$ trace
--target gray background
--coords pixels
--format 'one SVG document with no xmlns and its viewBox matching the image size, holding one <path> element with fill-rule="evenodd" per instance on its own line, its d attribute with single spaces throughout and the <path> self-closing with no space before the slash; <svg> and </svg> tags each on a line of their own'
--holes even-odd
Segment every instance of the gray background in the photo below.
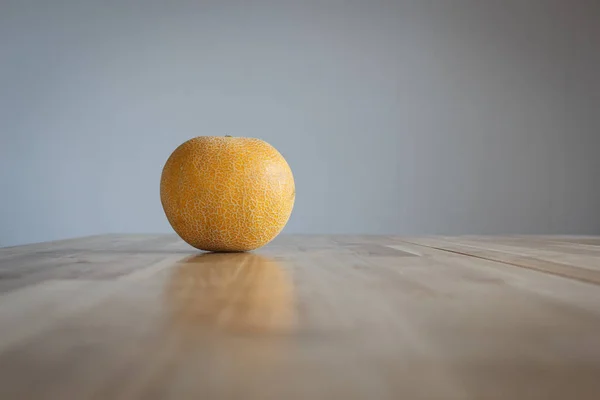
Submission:
<svg viewBox="0 0 600 400">
<path fill-rule="evenodd" d="M 163 1 L 1 0 L 0 15 L 0 246 L 108 232 L 170 232 L 159 201 L 159 175 L 169 153 L 182 142 L 196 135 L 258 136 L 271 143 L 287 158 L 296 176 L 297 204 L 286 231 L 309 233 L 491 234 L 508 233 L 600 233 L 600 1 L 585 0 L 246 1 Z"/>
</svg>

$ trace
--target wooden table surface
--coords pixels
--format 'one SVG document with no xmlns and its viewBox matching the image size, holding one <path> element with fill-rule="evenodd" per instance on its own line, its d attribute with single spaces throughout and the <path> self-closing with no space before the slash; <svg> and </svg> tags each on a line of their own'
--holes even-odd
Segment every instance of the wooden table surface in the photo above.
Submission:
<svg viewBox="0 0 600 400">
<path fill-rule="evenodd" d="M 264 248 L 252 253 L 226 254 L 200 254 L 172 235 L 108 235 L 0 249 L 0 399 L 125 399 L 473 399 L 600 399 L 600 238 L 571 236 L 449 237 L 341 236 L 281 236 Z"/>
</svg>

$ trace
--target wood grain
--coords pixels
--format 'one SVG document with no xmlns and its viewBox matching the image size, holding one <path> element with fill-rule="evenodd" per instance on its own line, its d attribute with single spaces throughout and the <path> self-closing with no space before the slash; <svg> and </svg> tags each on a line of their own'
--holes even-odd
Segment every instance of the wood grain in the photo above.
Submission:
<svg viewBox="0 0 600 400">
<path fill-rule="evenodd" d="M 452 237 L 337 236 L 313 235 L 283 236 L 254 253 L 210 254 L 197 252 L 172 235 L 108 235 L 0 249 L 0 399 L 9 399 L 424 399 L 599 399 L 600 395 L 600 244 L 599 238 L 570 236 Z"/>
</svg>

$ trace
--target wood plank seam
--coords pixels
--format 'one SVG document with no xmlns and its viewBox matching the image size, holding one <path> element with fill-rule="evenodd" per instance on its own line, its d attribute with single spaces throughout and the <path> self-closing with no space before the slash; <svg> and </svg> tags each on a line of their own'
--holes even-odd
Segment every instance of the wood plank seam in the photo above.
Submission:
<svg viewBox="0 0 600 400">
<path fill-rule="evenodd" d="M 600 276 L 594 271 L 584 269 L 570 266 L 565 264 L 556 263 L 548 261 L 538 260 L 534 258 L 521 256 L 519 258 L 520 262 L 503 260 L 502 258 L 496 257 L 479 255 L 457 250 L 450 249 L 438 246 L 429 245 L 403 240 L 404 242 L 419 246 L 433 249 L 455 254 L 465 256 L 496 262 L 516 267 L 528 269 L 552 275 L 575 280 L 582 282 L 596 285 L 600 285 Z M 543 263 L 545 266 L 536 265 L 536 263 Z M 488 252 L 494 252 L 490 250 L 485 250 Z"/>
</svg>

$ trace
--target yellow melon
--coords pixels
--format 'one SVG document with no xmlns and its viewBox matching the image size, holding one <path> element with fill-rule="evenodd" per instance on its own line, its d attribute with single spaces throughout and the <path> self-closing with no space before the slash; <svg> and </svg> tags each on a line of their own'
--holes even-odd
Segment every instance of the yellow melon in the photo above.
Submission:
<svg viewBox="0 0 600 400">
<path fill-rule="evenodd" d="M 231 252 L 253 250 L 266 244 L 279 234 L 289 219 L 295 201 L 295 186 L 291 169 L 282 155 L 269 144 L 257 138 L 200 136 L 187 141 L 174 150 L 163 168 L 160 185 L 161 202 L 168 221 L 179 236 L 190 245 L 202 250 Z"/>
</svg>

